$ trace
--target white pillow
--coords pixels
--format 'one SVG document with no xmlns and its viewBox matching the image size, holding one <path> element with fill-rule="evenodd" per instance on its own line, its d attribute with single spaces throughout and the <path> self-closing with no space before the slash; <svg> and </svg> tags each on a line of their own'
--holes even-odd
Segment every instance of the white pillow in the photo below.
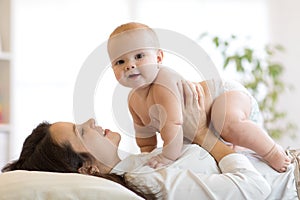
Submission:
<svg viewBox="0 0 300 200">
<path fill-rule="evenodd" d="M 103 200 L 108 199 L 108 200 L 115 199 L 130 199 L 134 200 L 136 199 L 141 200 L 142 198 L 126 188 L 114 182 L 102 178 L 79 174 L 73 173 L 64 173 L 42 172 L 18 170 L 0 174 L 0 200 L 52 200 L 50 199 L 57 200 L 88 200 L 99 199 Z"/>
</svg>

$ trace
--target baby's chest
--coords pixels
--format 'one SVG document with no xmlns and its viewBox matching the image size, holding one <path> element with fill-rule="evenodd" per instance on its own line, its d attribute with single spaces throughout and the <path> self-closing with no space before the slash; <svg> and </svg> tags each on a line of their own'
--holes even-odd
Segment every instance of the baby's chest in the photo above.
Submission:
<svg viewBox="0 0 300 200">
<path fill-rule="evenodd" d="M 139 117 L 144 126 L 151 126 L 155 128 L 159 129 L 160 123 L 160 117 L 163 113 L 163 110 L 160 105 L 153 103 L 147 105 L 144 101 L 144 104 L 136 105 L 134 106 L 137 114 Z"/>
</svg>

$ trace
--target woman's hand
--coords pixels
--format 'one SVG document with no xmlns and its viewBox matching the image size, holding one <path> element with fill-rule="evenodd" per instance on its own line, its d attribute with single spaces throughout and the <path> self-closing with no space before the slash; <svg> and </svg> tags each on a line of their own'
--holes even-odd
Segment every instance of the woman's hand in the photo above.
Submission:
<svg viewBox="0 0 300 200">
<path fill-rule="evenodd" d="M 207 120 L 207 116 L 205 110 L 205 101 L 204 92 L 200 84 L 196 83 L 193 84 L 189 82 L 183 82 L 181 88 L 183 96 L 182 103 L 183 101 L 183 114 L 184 118 L 183 125 L 184 136 L 189 139 L 192 143 L 197 144 L 201 146 L 209 152 L 214 148 L 217 143 L 220 143 L 219 139 L 210 131 Z"/>
<path fill-rule="evenodd" d="M 192 142 L 194 142 L 194 139 L 197 134 L 201 134 L 207 131 L 207 119 L 205 109 L 204 96 L 204 92 L 200 84 L 198 83 L 193 83 L 185 81 L 183 81 L 182 84 L 179 84 L 178 87 L 181 94 L 181 98 L 183 114 L 183 127 L 182 125 L 184 137 L 188 139 Z"/>
</svg>

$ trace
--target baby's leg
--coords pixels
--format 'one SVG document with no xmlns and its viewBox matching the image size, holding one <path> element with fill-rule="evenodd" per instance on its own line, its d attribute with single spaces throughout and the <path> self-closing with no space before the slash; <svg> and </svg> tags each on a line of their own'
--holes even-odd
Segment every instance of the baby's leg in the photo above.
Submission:
<svg viewBox="0 0 300 200">
<path fill-rule="evenodd" d="M 217 97 L 212 107 L 211 115 L 213 124 L 215 129 L 219 132 L 221 136 L 224 140 L 236 145 L 242 146 L 250 149 L 254 151 L 261 156 L 276 170 L 280 172 L 285 171 L 290 162 L 290 160 L 281 147 L 275 144 L 271 137 L 265 132 L 263 128 L 249 119 L 250 114 L 251 110 L 251 98 L 246 94 L 242 92 L 238 91 L 229 91 Z"/>
</svg>

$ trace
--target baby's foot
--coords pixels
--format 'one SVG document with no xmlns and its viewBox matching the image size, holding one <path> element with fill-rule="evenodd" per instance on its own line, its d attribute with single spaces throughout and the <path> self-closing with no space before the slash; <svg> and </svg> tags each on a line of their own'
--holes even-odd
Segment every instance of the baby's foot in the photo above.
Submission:
<svg viewBox="0 0 300 200">
<path fill-rule="evenodd" d="M 290 158 L 288 157 L 284 151 L 279 145 L 275 144 L 274 145 L 268 153 L 264 156 L 263 157 L 269 164 L 269 165 L 277 171 L 280 172 L 284 172 L 286 171 L 288 166 L 291 162 Z"/>
</svg>

